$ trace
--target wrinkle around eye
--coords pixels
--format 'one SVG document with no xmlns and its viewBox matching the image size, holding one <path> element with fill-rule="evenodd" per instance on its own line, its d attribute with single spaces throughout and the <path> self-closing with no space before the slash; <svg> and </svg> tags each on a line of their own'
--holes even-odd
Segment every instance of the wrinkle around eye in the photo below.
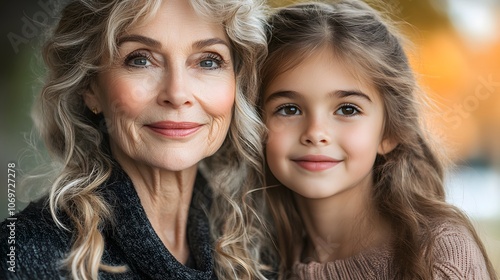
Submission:
<svg viewBox="0 0 500 280">
<path fill-rule="evenodd" d="M 210 52 L 206 53 L 204 53 L 197 57 L 195 61 L 195 67 L 199 68 L 203 70 L 213 70 L 224 69 L 228 68 L 231 64 L 230 65 L 230 61 L 225 60 L 223 56 L 218 53 Z"/>
<path fill-rule="evenodd" d="M 148 52 L 143 50 L 136 50 L 126 55 L 126 56 L 124 60 L 124 64 L 126 67 L 135 68 L 147 68 L 153 66 L 154 66 L 153 60 L 154 60 L 153 56 Z M 138 62 L 142 63 L 140 64 L 134 64 Z"/>
</svg>

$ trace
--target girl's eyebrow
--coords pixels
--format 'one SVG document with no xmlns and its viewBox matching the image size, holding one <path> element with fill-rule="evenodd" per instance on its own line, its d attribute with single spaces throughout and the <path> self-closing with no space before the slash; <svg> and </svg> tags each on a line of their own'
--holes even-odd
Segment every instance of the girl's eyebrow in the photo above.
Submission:
<svg viewBox="0 0 500 280">
<path fill-rule="evenodd" d="M 344 98 L 352 96 L 355 97 L 359 97 L 365 99 L 370 102 L 372 102 L 368 95 L 360 91 L 354 90 L 338 90 L 331 93 L 331 95 L 340 98 Z"/>
<path fill-rule="evenodd" d="M 372 101 L 368 95 L 360 91 L 354 90 L 337 90 L 328 94 L 332 97 L 341 98 L 351 97 L 351 96 L 365 99 L 370 102 L 372 102 Z M 294 99 L 299 98 L 300 94 L 294 91 L 286 90 L 282 91 L 277 91 L 272 93 L 265 99 L 264 104 L 266 104 L 271 101 L 281 98 Z"/>
<path fill-rule="evenodd" d="M 293 99 L 298 97 L 299 95 L 298 93 L 294 91 L 285 90 L 283 91 L 277 91 L 272 93 L 265 99 L 264 104 L 268 104 L 267 103 L 276 99 L 283 98 Z"/>
</svg>

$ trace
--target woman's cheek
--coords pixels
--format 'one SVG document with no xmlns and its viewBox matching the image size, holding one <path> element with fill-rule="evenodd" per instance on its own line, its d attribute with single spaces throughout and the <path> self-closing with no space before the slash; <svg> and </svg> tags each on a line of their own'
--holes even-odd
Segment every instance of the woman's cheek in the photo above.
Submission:
<svg viewBox="0 0 500 280">
<path fill-rule="evenodd" d="M 108 100 L 110 113 L 115 115 L 132 117 L 138 115 L 146 105 L 148 105 L 151 99 L 157 96 L 158 86 L 155 75 L 133 75 L 124 79 L 118 79 L 118 78 L 107 87 L 108 93 Z"/>
<path fill-rule="evenodd" d="M 200 96 L 199 101 L 206 112 L 213 117 L 224 116 L 228 116 L 232 115 L 233 105 L 234 107 L 236 96 L 236 88 L 234 79 L 228 78 L 218 82 L 214 82 L 209 88 L 213 88 L 212 92 L 208 91 L 206 86 L 204 87 L 200 87 Z"/>
</svg>

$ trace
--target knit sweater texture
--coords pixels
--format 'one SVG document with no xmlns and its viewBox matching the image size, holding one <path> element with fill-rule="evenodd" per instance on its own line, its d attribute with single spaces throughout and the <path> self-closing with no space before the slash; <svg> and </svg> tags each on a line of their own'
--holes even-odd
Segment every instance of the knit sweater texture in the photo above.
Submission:
<svg viewBox="0 0 500 280">
<path fill-rule="evenodd" d="M 433 266 L 433 279 L 462 280 L 485 280 L 490 279 L 484 258 L 477 244 L 470 233 L 464 227 L 445 224 L 437 229 L 437 234 L 436 241 L 433 247 L 433 254 L 436 260 Z M 325 279 L 335 280 L 339 279 L 348 280 L 396 279 L 395 272 L 391 269 L 393 258 L 392 252 L 388 246 L 384 246 L 380 248 L 368 250 L 349 258 L 326 263 L 319 263 L 315 262 L 303 263 L 298 262 L 293 266 L 291 279 Z"/>
<path fill-rule="evenodd" d="M 208 219 L 206 212 L 210 207 L 212 197 L 210 188 L 201 174 L 197 175 L 188 215 L 187 232 L 187 238 L 190 250 L 190 257 L 187 265 L 178 262 L 161 241 L 150 223 L 131 180 L 122 170 L 117 168 L 109 179 L 99 190 L 111 207 L 115 223 L 106 225 L 103 230 L 105 245 L 102 263 L 109 265 L 124 265 L 128 268 L 126 272 L 116 274 L 100 271 L 98 279 L 216 279 L 213 270 L 213 256 Z M 14 216 L 15 220 L 5 220 L 1 225 L 0 241 L 1 269 L 0 279 L 65 279 L 70 278 L 68 272 L 61 267 L 61 262 L 67 255 L 70 250 L 74 236 L 69 232 L 57 227 L 52 218 L 45 199 L 32 203 L 20 213 Z M 13 245 L 15 255 L 14 272 L 8 269 L 14 263 L 8 263 L 5 258 L 11 251 Z M 15 244 L 8 244 L 8 239 L 12 232 L 12 227 L 6 227 L 13 222 L 15 226 Z M 66 225 L 70 225 L 68 218 L 62 215 L 62 220 Z"/>
</svg>

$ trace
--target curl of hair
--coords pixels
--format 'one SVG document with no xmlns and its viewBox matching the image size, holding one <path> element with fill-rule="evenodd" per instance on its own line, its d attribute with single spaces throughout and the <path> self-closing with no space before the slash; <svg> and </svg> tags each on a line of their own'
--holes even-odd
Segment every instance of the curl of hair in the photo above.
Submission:
<svg viewBox="0 0 500 280">
<path fill-rule="evenodd" d="M 433 258 L 431 249 L 435 238 L 434 228 L 445 221 L 465 226 L 472 234 L 486 260 L 489 273 L 494 279 L 494 271 L 475 230 L 467 217 L 457 208 L 445 202 L 443 176 L 445 162 L 434 147 L 434 141 L 425 130 L 420 111 L 427 102 L 426 96 L 419 88 L 402 46 L 403 39 L 382 15 L 362 1 L 342 0 L 329 3 L 311 3 L 297 4 L 280 9 L 270 19 L 268 55 L 261 71 L 262 77 L 261 89 L 265 89 L 278 75 L 294 67 L 317 49 L 326 47 L 331 49 L 333 54 L 351 69 L 353 75 L 362 81 L 373 85 L 383 100 L 385 113 L 384 137 L 398 143 L 395 149 L 385 155 L 378 155 L 373 168 L 374 179 L 373 196 L 378 212 L 391 223 L 395 239 L 393 246 L 395 250 L 394 267 L 398 274 L 397 279 L 432 279 Z M 278 253 L 282 262 L 279 269 L 284 276 L 293 264 L 293 244 L 300 244 L 303 234 L 299 215 L 293 204 L 289 190 L 282 185 L 265 191 L 271 214 L 277 226 L 274 233 L 279 249 Z"/>
<path fill-rule="evenodd" d="M 261 193 L 253 191 L 258 186 L 262 186 L 263 170 L 262 172 L 263 160 L 262 139 L 265 130 L 256 110 L 259 83 L 258 70 L 267 52 L 267 45 L 265 32 L 266 8 L 261 1 L 249 0 L 219 0 L 197 1 L 198 11 L 205 11 L 206 16 L 223 22 L 228 36 L 232 43 L 237 85 L 237 89 L 232 122 L 228 136 L 219 151 L 202 162 L 201 168 L 210 180 L 214 190 L 215 202 L 211 210 L 212 235 L 217 238 L 215 246 L 217 275 L 223 279 L 264 279 L 263 271 L 272 270 L 260 260 L 268 254 L 265 250 L 269 246 L 262 246 L 269 239 L 265 237 L 266 231 L 262 231 L 263 222 L 260 218 L 263 211 L 261 202 L 265 200 Z"/>
<path fill-rule="evenodd" d="M 98 72 L 108 66 L 117 53 L 116 39 L 128 28 L 153 16 L 161 4 L 161 0 L 77 0 L 69 3 L 62 11 L 60 21 L 43 47 L 43 55 L 47 70 L 47 79 L 33 110 L 33 119 L 51 157 L 60 167 L 49 188 L 49 207 L 54 220 L 59 227 L 74 231 L 74 240 L 69 253 L 63 264 L 74 279 L 97 279 L 99 270 L 118 273 L 126 270 L 126 267 L 112 267 L 101 262 L 104 249 L 104 241 L 101 231 L 104 226 L 113 223 L 113 215 L 106 202 L 96 189 L 110 177 L 113 162 L 108 146 L 107 132 L 103 118 L 97 117 L 85 106 L 82 95 L 92 84 Z M 216 242 L 215 265 L 219 278 L 263 278 L 256 261 L 261 254 L 254 242 L 255 236 L 259 235 L 253 199 L 241 199 L 245 193 L 256 185 L 262 184 L 261 175 L 262 157 L 261 138 L 263 127 L 254 109 L 258 86 L 257 69 L 266 52 L 264 5 L 259 1 L 192 0 L 191 4 L 200 15 L 222 23 L 232 44 L 232 53 L 236 71 L 237 89 L 233 118 L 229 134 L 220 150 L 213 156 L 205 160 L 203 170 L 213 184 L 215 196 L 210 219 Z M 68 215 L 69 221 L 65 224 L 60 218 L 61 213 Z M 245 195 L 250 198 L 253 194 Z"/>
</svg>

